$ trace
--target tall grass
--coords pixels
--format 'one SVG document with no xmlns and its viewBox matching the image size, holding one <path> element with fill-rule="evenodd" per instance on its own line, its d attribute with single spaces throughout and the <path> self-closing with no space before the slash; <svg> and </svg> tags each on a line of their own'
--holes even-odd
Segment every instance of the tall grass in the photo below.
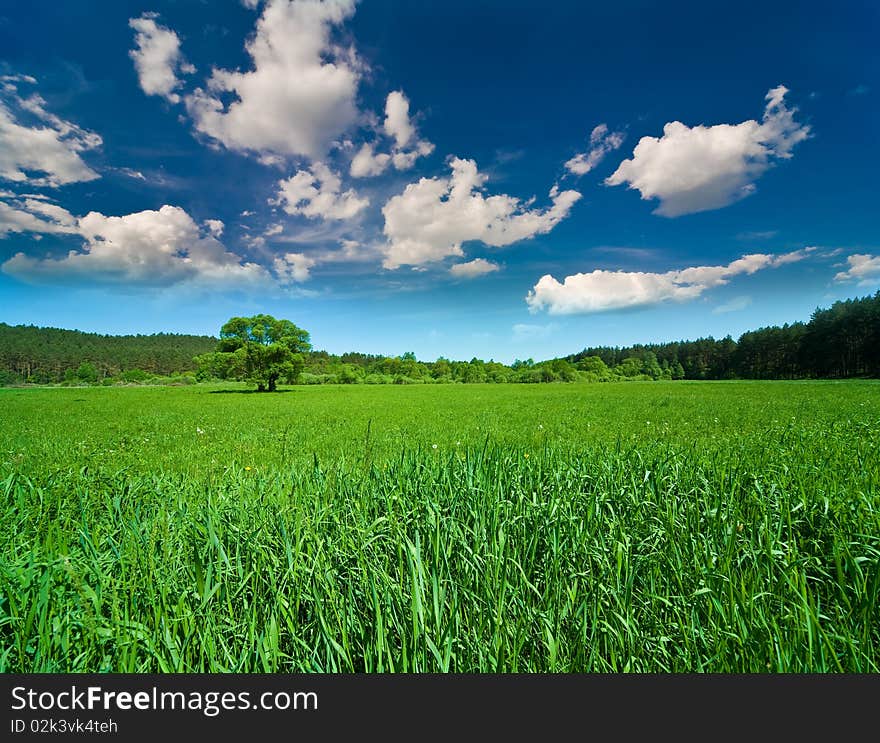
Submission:
<svg viewBox="0 0 880 743">
<path fill-rule="evenodd" d="M 487 416 L 511 403 L 506 390 L 459 388 L 444 395 L 456 404 L 435 414 L 446 422 L 439 427 L 423 404 L 424 429 L 441 443 L 400 442 L 376 425 L 397 401 L 400 426 L 408 427 L 409 390 L 358 390 L 351 407 L 324 408 L 321 396 L 211 396 L 193 391 L 94 390 L 86 414 L 72 413 L 76 391 L 20 392 L 2 399 L 18 417 L 0 423 L 5 440 L 1 487 L 5 505 L 0 521 L 0 671 L 256 671 L 382 672 L 785 671 L 880 671 L 880 387 L 855 383 L 801 388 L 783 385 L 611 385 L 603 392 L 570 387 L 520 399 L 519 414 L 499 428 L 486 427 Z M 175 410 L 193 443 L 163 458 L 134 439 L 178 435 L 161 415 Z M 268 441 L 260 458 L 255 450 L 220 461 L 210 435 L 227 442 Z M 559 411 L 586 407 L 607 417 L 592 418 L 595 435 Z M 638 433 L 628 434 L 609 413 L 628 396 L 618 418 L 640 417 Z M 138 414 L 147 400 L 161 407 L 149 432 Z M 215 431 L 211 405 L 224 406 L 226 439 Z M 312 439 L 291 434 L 289 417 L 299 417 Z M 330 409 L 339 417 L 318 421 L 309 415 Z M 91 428 L 63 428 L 73 418 Z M 642 408 L 653 411 L 647 433 Z"/>
</svg>

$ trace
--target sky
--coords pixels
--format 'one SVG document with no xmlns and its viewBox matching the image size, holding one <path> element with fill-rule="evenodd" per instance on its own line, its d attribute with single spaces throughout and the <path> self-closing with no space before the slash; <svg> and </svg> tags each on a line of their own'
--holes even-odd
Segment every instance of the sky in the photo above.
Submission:
<svg viewBox="0 0 880 743">
<path fill-rule="evenodd" d="M 449 0 L 414 3 L 385 0 L 99 0 L 9 2 L 0 2 L 0 322 L 118 333 L 186 332 L 215 335 L 230 316 L 270 313 L 307 329 L 317 349 L 399 355 L 412 350 L 421 359 L 547 359 L 594 346 L 738 335 L 756 327 L 807 320 L 815 308 L 880 290 L 878 186 L 880 111 L 880 5 L 873 2 L 741 2 L 733 6 L 701 2 L 534 3 L 511 0 Z"/>
</svg>

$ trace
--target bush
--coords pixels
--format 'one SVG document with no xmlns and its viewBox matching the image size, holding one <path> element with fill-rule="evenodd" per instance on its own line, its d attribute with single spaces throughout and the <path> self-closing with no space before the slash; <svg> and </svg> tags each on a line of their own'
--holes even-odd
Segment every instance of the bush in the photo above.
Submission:
<svg viewBox="0 0 880 743">
<path fill-rule="evenodd" d="M 364 380 L 365 384 L 390 384 L 394 382 L 394 378 L 389 375 L 386 375 L 377 373 L 373 373 L 366 376 Z"/>
<path fill-rule="evenodd" d="M 90 384 L 94 384 L 98 382 L 99 373 L 95 365 L 88 362 L 82 362 L 76 370 L 76 377 L 81 381 Z"/>
<path fill-rule="evenodd" d="M 362 381 L 360 376 L 350 367 L 345 367 L 337 374 L 338 382 L 342 384 L 356 384 Z"/>
<path fill-rule="evenodd" d="M 149 378 L 148 373 L 141 369 L 136 368 L 120 372 L 119 379 L 124 382 L 143 382 Z"/>
<path fill-rule="evenodd" d="M 299 377 L 299 383 L 307 385 L 334 384 L 338 381 L 337 375 L 333 374 L 316 374 L 308 372 L 303 372 Z"/>
</svg>

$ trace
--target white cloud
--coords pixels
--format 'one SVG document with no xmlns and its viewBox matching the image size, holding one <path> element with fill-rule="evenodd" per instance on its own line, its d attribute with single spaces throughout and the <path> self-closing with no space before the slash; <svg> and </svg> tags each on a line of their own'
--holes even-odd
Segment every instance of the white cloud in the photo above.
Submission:
<svg viewBox="0 0 880 743">
<path fill-rule="evenodd" d="M 212 235 L 217 238 L 221 237 L 223 233 L 225 225 L 221 220 L 211 219 L 207 219 L 203 222 Z"/>
<path fill-rule="evenodd" d="M 378 254 L 374 248 L 362 244 L 354 240 L 346 239 L 339 241 L 339 248 L 313 251 L 308 254 L 300 252 L 289 252 L 274 259 L 272 265 L 273 271 L 281 284 L 302 283 L 308 281 L 311 277 L 311 269 L 318 265 L 349 263 L 358 263 L 377 260 Z"/>
<path fill-rule="evenodd" d="M 354 177 L 363 177 L 380 175 L 392 164 L 396 170 L 402 171 L 410 169 L 420 157 L 428 156 L 436 149 L 432 142 L 419 138 L 417 130 L 409 115 L 409 101 L 402 91 L 393 91 L 386 97 L 385 114 L 383 129 L 386 136 L 393 140 L 390 153 L 375 152 L 375 143 L 364 143 L 353 159 L 350 168 L 350 174 Z"/>
<path fill-rule="evenodd" d="M 585 153 L 579 153 L 565 163 L 565 168 L 575 175 L 583 175 L 591 171 L 608 154 L 621 146 L 625 137 L 624 132 L 609 132 L 607 124 L 598 124 L 592 131 L 590 138 L 590 149 Z"/>
<path fill-rule="evenodd" d="M 133 179 L 145 181 L 147 180 L 146 176 L 140 171 L 131 168 L 125 167 L 111 168 L 121 174 Z"/>
<path fill-rule="evenodd" d="M 418 266 L 453 256 L 463 256 L 462 243 L 469 240 L 477 240 L 494 247 L 500 247 L 547 232 L 567 216 L 572 206 L 582 196 L 575 190 L 561 192 L 554 186 L 550 193 L 552 206 L 544 210 L 530 209 L 517 198 L 507 195 L 485 196 L 480 192 L 488 177 L 480 174 L 474 161 L 455 158 L 451 162 L 452 175 L 448 178 L 424 178 L 408 185 L 402 193 L 391 198 L 382 209 L 385 220 L 384 231 L 388 241 L 384 248 L 384 267 L 393 269 L 403 265 Z"/>
<path fill-rule="evenodd" d="M 849 267 L 847 270 L 837 273 L 834 278 L 838 282 L 855 280 L 859 282 L 859 286 L 867 286 L 880 283 L 880 256 L 873 256 L 869 254 L 855 254 L 847 257 L 847 263 Z"/>
<path fill-rule="evenodd" d="M 693 267 L 662 273 L 634 272 L 599 270 L 567 276 L 561 284 L 549 274 L 542 277 L 525 298 L 532 312 L 545 310 L 554 315 L 581 314 L 658 304 L 667 301 L 683 302 L 700 296 L 708 289 L 726 284 L 735 276 L 745 274 L 749 275 L 763 269 L 776 267 L 804 259 L 812 252 L 812 247 L 780 255 L 756 254 L 746 255 L 726 265 Z"/>
<path fill-rule="evenodd" d="M 356 240 L 346 239 L 342 239 L 338 250 L 323 254 L 323 262 L 360 262 L 376 260 L 381 256 L 375 245 L 367 244 L 363 244 Z"/>
<path fill-rule="evenodd" d="M 82 160 L 80 153 L 95 149 L 103 143 L 101 137 L 47 111 L 45 99 L 36 94 L 24 99 L 19 96 L 16 83 L 34 84 L 35 80 L 27 76 L 4 76 L 0 104 L 0 179 L 43 187 L 55 187 L 70 183 L 90 181 L 101 177 Z M 23 116 L 35 121 L 31 125 L 22 122 Z"/>
<path fill-rule="evenodd" d="M 638 190 L 644 200 L 657 198 L 661 201 L 654 213 L 669 217 L 721 208 L 755 192 L 755 181 L 778 159 L 790 159 L 794 145 L 809 137 L 810 127 L 794 121 L 795 108 L 787 108 L 783 99 L 788 90 L 782 85 L 768 91 L 767 103 L 761 123 L 751 120 L 733 125 L 698 126 L 691 128 L 678 121 L 666 123 L 662 137 L 643 137 L 634 149 L 632 159 L 624 160 L 605 182 L 609 185 L 628 184 L 629 188 Z"/>
<path fill-rule="evenodd" d="M 381 254 L 374 244 L 364 244 L 356 240 L 348 239 L 340 239 L 337 248 L 324 250 L 311 254 L 317 264 L 333 264 L 346 263 L 344 264 L 375 262 L 381 258 Z"/>
<path fill-rule="evenodd" d="M 0 238 L 6 237 L 10 233 L 59 234 L 69 234 L 77 232 L 77 222 L 75 217 L 67 211 L 59 206 L 45 201 L 31 198 L 14 199 L 12 202 L 0 201 Z M 7 193 L 4 197 L 14 196 Z"/>
<path fill-rule="evenodd" d="M 341 191 L 341 178 L 324 164 L 316 161 L 309 171 L 301 170 L 289 179 L 279 181 L 280 190 L 277 198 L 269 203 L 283 206 L 285 212 L 291 215 L 303 215 L 310 218 L 321 218 L 327 220 L 346 220 L 355 216 L 369 204 L 369 200 L 358 196 L 354 190 Z"/>
<path fill-rule="evenodd" d="M 254 69 L 243 72 L 215 68 L 204 90 L 200 88 L 184 99 L 198 130 L 233 150 L 277 157 L 301 155 L 311 158 L 321 158 L 335 139 L 357 119 L 356 94 L 362 68 L 352 49 L 343 48 L 331 42 L 331 30 L 354 13 L 355 0 L 268 0 L 257 22 L 255 33 L 245 45 Z M 232 94 L 235 99 L 227 105 L 221 98 Z"/>
<path fill-rule="evenodd" d="M 394 139 L 394 144 L 392 150 L 392 162 L 395 168 L 400 171 L 410 169 L 419 157 L 430 155 L 434 150 L 434 145 L 426 140 L 419 139 L 416 128 L 409 116 L 409 101 L 402 91 L 393 91 L 386 97 L 384 128 L 385 134 Z"/>
<path fill-rule="evenodd" d="M 15 92 L 16 88 L 15 83 L 23 82 L 34 85 L 38 83 L 37 79 L 31 76 L 22 74 L 8 74 L 6 75 L 0 75 L 0 80 L 3 84 L 3 88 L 8 92 Z"/>
<path fill-rule="evenodd" d="M 778 255 L 774 257 L 774 267 L 791 263 L 798 262 L 806 258 L 811 254 L 817 251 L 816 246 L 811 246 Z"/>
<path fill-rule="evenodd" d="M 25 280 L 53 282 L 77 279 L 98 283 L 135 285 L 168 286 L 183 283 L 194 284 L 257 287 L 273 283 L 270 273 L 258 264 L 246 262 L 225 248 L 210 231 L 202 232 L 194 220 L 180 207 L 166 205 L 157 210 L 148 210 L 123 216 L 107 216 L 94 211 L 75 221 L 75 228 L 63 231 L 75 232 L 85 238 L 80 250 L 72 250 L 60 258 L 36 258 L 20 252 L 1 265 L 4 272 Z M 70 215 L 63 210 L 53 212 L 43 207 L 42 214 L 54 217 L 55 223 L 73 228 Z"/>
<path fill-rule="evenodd" d="M 500 270 L 500 265 L 481 258 L 477 258 L 471 261 L 452 265 L 449 270 L 452 275 L 458 278 L 464 278 L 468 279 L 477 277 Z"/>
<path fill-rule="evenodd" d="M 300 283 L 307 281 L 310 277 L 310 269 L 316 264 L 316 260 L 301 253 L 288 252 L 283 256 L 274 260 L 273 267 L 276 274 L 282 283 L 289 283 L 293 282 Z"/>
<path fill-rule="evenodd" d="M 156 23 L 157 13 L 144 13 L 140 17 L 129 19 L 129 26 L 136 31 L 135 40 L 136 48 L 129 51 L 129 55 L 133 61 L 137 72 L 140 85 L 145 94 L 160 96 L 173 103 L 180 103 L 180 96 L 174 91 L 183 84 L 176 75 L 178 71 L 187 74 L 195 72 L 195 68 L 186 62 L 180 51 L 180 39 L 174 31 Z"/>
<path fill-rule="evenodd" d="M 394 138 L 397 148 L 404 149 L 416 135 L 415 128 L 409 118 L 409 101 L 401 90 L 389 93 L 386 99 L 384 129 L 387 135 Z"/>
<path fill-rule="evenodd" d="M 415 163 L 418 158 L 429 155 L 434 151 L 434 144 L 420 139 L 411 150 L 400 150 L 392 152 L 392 163 L 397 170 L 402 171 L 410 169 Z"/>
<path fill-rule="evenodd" d="M 380 175 L 387 169 L 391 162 L 391 155 L 387 153 L 374 153 L 374 144 L 364 143 L 352 160 L 350 168 L 350 176 L 358 178 Z"/>
<path fill-rule="evenodd" d="M 752 304 L 752 298 L 747 295 L 741 295 L 733 298 L 727 302 L 716 307 L 712 311 L 713 314 L 723 314 L 733 312 L 742 311 Z"/>
<path fill-rule="evenodd" d="M 282 233 L 284 228 L 282 223 L 275 223 L 267 227 L 264 232 L 264 236 L 269 237 L 277 235 Z"/>
</svg>

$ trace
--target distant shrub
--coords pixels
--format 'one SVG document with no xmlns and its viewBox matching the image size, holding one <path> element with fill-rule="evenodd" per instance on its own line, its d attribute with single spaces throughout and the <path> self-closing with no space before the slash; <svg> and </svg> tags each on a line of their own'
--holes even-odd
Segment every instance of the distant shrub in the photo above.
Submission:
<svg viewBox="0 0 880 743">
<path fill-rule="evenodd" d="M 420 379 L 414 379 L 410 377 L 403 375 L 398 375 L 393 378 L 393 383 L 399 385 L 420 384 L 424 381 Z"/>
<path fill-rule="evenodd" d="M 337 376 L 338 382 L 342 384 L 356 384 L 361 382 L 362 379 L 352 368 L 346 367 L 341 370 Z"/>
<path fill-rule="evenodd" d="M 90 384 L 94 384 L 98 382 L 99 374 L 98 370 L 94 364 L 87 362 L 82 362 L 76 370 L 76 378 L 83 382 Z"/>
<path fill-rule="evenodd" d="M 303 372 L 299 378 L 300 384 L 310 385 L 331 384 L 338 383 L 337 375 L 333 374 L 316 374 L 307 372 Z"/>
<path fill-rule="evenodd" d="M 124 382 L 143 382 L 148 379 L 150 375 L 146 371 L 136 368 L 135 369 L 125 370 L 119 374 L 119 379 Z"/>
<path fill-rule="evenodd" d="M 376 373 L 370 374 L 365 377 L 364 382 L 367 384 L 392 384 L 394 380 L 393 376 Z"/>
</svg>

